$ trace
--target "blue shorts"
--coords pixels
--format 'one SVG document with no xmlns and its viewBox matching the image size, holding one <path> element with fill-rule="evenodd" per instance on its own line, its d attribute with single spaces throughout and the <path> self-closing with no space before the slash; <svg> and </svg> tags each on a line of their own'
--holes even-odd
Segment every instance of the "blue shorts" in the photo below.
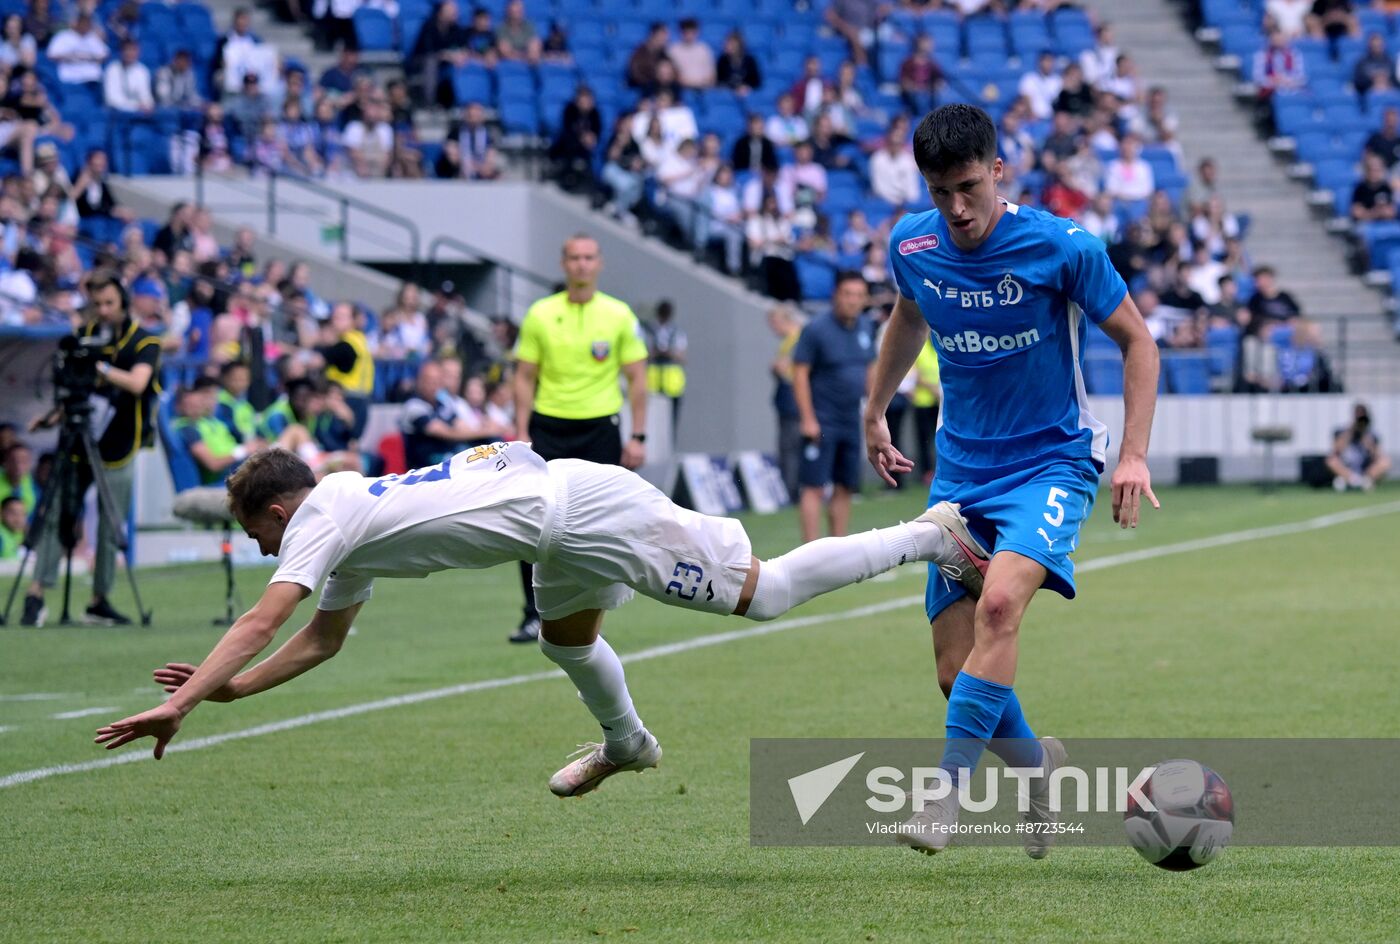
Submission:
<svg viewBox="0 0 1400 944">
<path fill-rule="evenodd" d="M 1008 549 L 1040 563 L 1048 570 L 1043 586 L 1071 599 L 1076 595 L 1070 556 L 1077 547 L 1080 529 L 1090 516 L 1098 491 L 1100 468 L 1092 459 L 1058 460 L 1049 465 L 1032 467 L 985 483 L 957 483 L 935 478 L 930 492 L 929 507 L 941 501 L 958 502 L 971 532 L 994 553 Z M 929 566 L 925 603 L 930 622 L 947 607 L 967 593 L 963 586 L 944 577 L 933 564 Z"/>
<path fill-rule="evenodd" d="M 801 486 L 821 488 L 829 484 L 842 486 L 853 492 L 859 490 L 864 458 L 861 433 L 859 429 L 823 425 L 820 438 L 816 444 L 804 443 L 802 460 L 799 471 L 799 482 Z"/>
</svg>

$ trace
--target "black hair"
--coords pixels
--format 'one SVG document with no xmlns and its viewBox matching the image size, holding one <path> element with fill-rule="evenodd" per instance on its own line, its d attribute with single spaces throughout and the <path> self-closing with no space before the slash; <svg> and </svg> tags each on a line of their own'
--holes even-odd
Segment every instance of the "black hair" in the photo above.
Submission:
<svg viewBox="0 0 1400 944">
<path fill-rule="evenodd" d="M 250 365 L 246 362 L 239 360 L 233 360 L 222 365 L 219 371 L 219 375 L 221 379 L 225 379 L 236 369 L 250 369 Z"/>
<path fill-rule="evenodd" d="M 188 390 L 190 392 L 196 392 L 218 387 L 219 385 L 218 381 L 212 377 L 206 375 L 202 375 L 194 379 Z"/>
<path fill-rule="evenodd" d="M 836 275 L 834 284 L 834 288 L 838 291 L 844 283 L 851 281 L 860 281 L 864 284 L 868 284 L 861 272 L 851 269 L 839 271 Z"/>
<path fill-rule="evenodd" d="M 0 510 L 2 510 L 13 502 L 18 502 L 23 503 L 23 499 L 18 496 L 14 496 L 12 495 L 0 500 Z"/>
<path fill-rule="evenodd" d="M 971 164 L 990 164 L 995 160 L 997 152 L 997 135 L 995 126 L 986 112 L 972 105 L 957 103 L 943 106 L 925 116 L 915 132 L 913 140 L 915 160 L 923 176 L 940 175 Z"/>
</svg>

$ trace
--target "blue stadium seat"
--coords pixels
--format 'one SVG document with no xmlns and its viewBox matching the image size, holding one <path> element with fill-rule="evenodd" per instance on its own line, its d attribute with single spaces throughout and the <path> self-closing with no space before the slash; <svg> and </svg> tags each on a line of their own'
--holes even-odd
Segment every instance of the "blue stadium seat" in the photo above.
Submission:
<svg viewBox="0 0 1400 944">
<path fill-rule="evenodd" d="M 149 35 L 153 34 L 162 38 L 178 36 L 181 30 L 175 9 L 162 3 L 142 3 L 139 8 L 138 21 L 139 31 L 143 41 Z"/>
<path fill-rule="evenodd" d="M 835 267 L 830 261 L 811 254 L 804 253 L 797 256 L 794 262 L 797 274 L 800 293 L 803 299 L 829 299 L 833 293 L 835 285 Z"/>
<path fill-rule="evenodd" d="M 1363 36 L 1373 32 L 1380 34 L 1388 39 L 1391 31 L 1391 25 L 1387 16 L 1384 11 L 1375 9 L 1363 9 L 1356 10 L 1356 13 Z"/>
<path fill-rule="evenodd" d="M 1166 370 L 1168 389 L 1170 393 L 1181 395 L 1205 395 L 1211 393 L 1210 356 L 1204 353 L 1174 352 L 1166 355 L 1162 360 Z"/>
<path fill-rule="evenodd" d="M 924 14 L 922 18 L 922 32 L 934 40 L 936 54 L 949 62 L 960 56 L 961 36 L 961 24 L 955 13 L 945 10 L 936 10 Z"/>
<path fill-rule="evenodd" d="M 1205 339 L 1209 360 L 1210 372 L 1213 377 L 1232 377 L 1239 349 L 1240 330 L 1234 326 L 1210 328 Z"/>
<path fill-rule="evenodd" d="M 1361 224 L 1360 231 L 1373 269 L 1382 268 L 1391 262 L 1391 254 L 1400 249 L 1400 221 L 1375 221 Z"/>
<path fill-rule="evenodd" d="M 569 41 L 571 49 L 580 46 L 605 46 L 608 40 L 602 19 L 586 18 L 581 17 L 572 20 L 569 25 Z"/>
<path fill-rule="evenodd" d="M 881 82 L 898 83 L 900 67 L 912 50 L 912 43 L 899 39 L 891 39 L 880 44 L 878 60 L 878 77 Z"/>
<path fill-rule="evenodd" d="M 1236 56 L 1241 60 L 1240 71 L 1246 78 L 1252 74 L 1253 60 L 1256 53 L 1264 47 L 1264 39 L 1255 25 L 1251 21 L 1222 27 L 1221 47 L 1222 53 Z"/>
<path fill-rule="evenodd" d="M 415 14 L 402 13 L 398 22 L 397 41 L 396 49 L 407 59 L 412 54 L 423 26 L 427 21 L 428 17 Z"/>
<path fill-rule="evenodd" d="M 158 429 L 171 475 L 174 489 L 176 493 L 200 486 L 202 481 L 198 465 L 192 454 L 174 429 L 174 403 L 175 393 L 171 391 L 160 398 L 158 409 Z"/>
<path fill-rule="evenodd" d="M 535 93 L 535 75 L 531 67 L 525 62 L 505 60 L 498 63 L 495 68 L 495 79 L 499 97 L 532 98 Z"/>
<path fill-rule="evenodd" d="M 649 32 L 649 24 L 645 19 L 619 21 L 616 25 L 615 33 L 611 40 L 616 49 L 623 51 L 624 55 L 630 56 L 633 50 L 645 40 Z"/>
<path fill-rule="evenodd" d="M 394 51 L 394 24 L 386 13 L 377 8 L 361 7 L 354 12 L 353 25 L 358 46 L 361 51 L 378 52 Z"/>
<path fill-rule="evenodd" d="M 998 56 L 1004 60 L 1007 54 L 1007 38 L 1005 24 L 1000 18 L 990 15 L 979 15 L 968 18 L 964 24 L 964 52 L 970 58 L 975 59 L 985 56 Z"/>
<path fill-rule="evenodd" d="M 542 64 L 538 67 L 537 76 L 541 95 L 556 97 L 560 95 L 571 96 L 578 83 L 577 75 L 571 66 L 562 66 L 555 64 Z"/>
<path fill-rule="evenodd" d="M 471 102 L 489 103 L 494 99 L 490 72 L 480 66 L 470 64 L 454 68 L 452 72 L 452 84 L 455 102 L 459 105 Z"/>
<path fill-rule="evenodd" d="M 533 135 L 538 133 L 540 125 L 538 111 L 534 102 L 530 100 L 508 100 L 502 102 L 499 109 L 499 116 L 502 126 L 507 133 Z"/>
<path fill-rule="evenodd" d="M 1084 359 L 1084 374 L 1087 393 L 1095 395 L 1121 395 L 1123 391 L 1123 369 L 1121 355 L 1115 352 L 1087 352 Z"/>
</svg>

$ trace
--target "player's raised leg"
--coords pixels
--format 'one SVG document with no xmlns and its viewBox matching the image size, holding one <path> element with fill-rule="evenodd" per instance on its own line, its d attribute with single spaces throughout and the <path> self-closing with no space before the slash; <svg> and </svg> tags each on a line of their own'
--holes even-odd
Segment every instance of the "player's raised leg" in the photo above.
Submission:
<svg viewBox="0 0 1400 944">
<path fill-rule="evenodd" d="M 931 562 L 954 579 L 966 577 L 969 593 L 980 592 L 982 572 L 988 567 L 989 554 L 967 529 L 956 504 L 944 502 L 928 510 L 916 520 L 855 535 L 826 538 L 803 545 L 774 559 L 754 562 L 751 602 L 739 604 L 734 613 L 756 620 L 773 619 L 816 596 L 864 580 L 905 563 L 917 561 Z"/>
<path fill-rule="evenodd" d="M 620 660 L 604 638 L 599 635 L 603 614 L 600 609 L 588 609 L 559 618 L 543 620 L 540 641 L 542 652 L 566 673 L 577 689 L 580 698 L 603 730 L 604 742 L 581 745 L 580 756 L 554 774 L 549 783 L 551 791 L 560 796 L 576 796 L 593 791 L 608 777 L 624 771 L 638 771 L 656 766 L 662 756 L 659 744 L 645 728 L 634 707 Z"/>
</svg>

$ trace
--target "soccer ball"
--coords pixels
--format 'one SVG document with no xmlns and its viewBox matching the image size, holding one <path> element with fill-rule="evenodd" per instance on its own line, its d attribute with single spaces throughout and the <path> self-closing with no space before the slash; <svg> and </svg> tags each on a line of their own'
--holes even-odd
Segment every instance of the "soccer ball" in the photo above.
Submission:
<svg viewBox="0 0 1400 944">
<path fill-rule="evenodd" d="M 1191 760 L 1177 759 L 1160 763 L 1141 791 L 1158 811 L 1146 812 L 1130 794 L 1124 817 L 1126 830 L 1131 844 L 1144 859 L 1161 868 L 1173 871 L 1193 870 L 1209 863 L 1222 851 L 1232 835 L 1234 817 L 1233 796 L 1222 778 L 1211 769 Z"/>
</svg>

